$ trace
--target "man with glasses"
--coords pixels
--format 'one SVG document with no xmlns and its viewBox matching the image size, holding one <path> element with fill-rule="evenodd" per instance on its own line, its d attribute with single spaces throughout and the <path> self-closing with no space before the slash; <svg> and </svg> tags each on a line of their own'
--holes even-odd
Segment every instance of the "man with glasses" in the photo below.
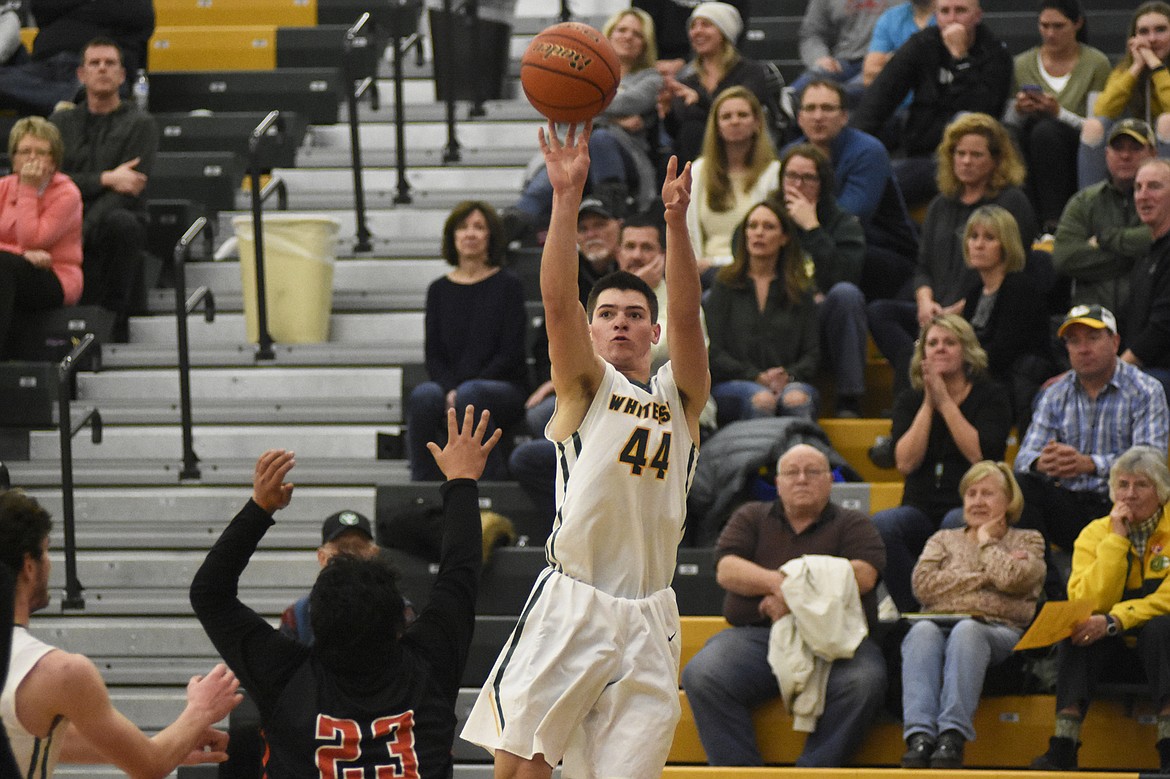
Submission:
<svg viewBox="0 0 1170 779">
<path fill-rule="evenodd" d="M 843 87 L 830 80 L 811 81 L 800 96 L 797 121 L 803 134 L 785 147 L 784 152 L 799 144 L 810 143 L 828 158 L 834 174 L 834 194 L 840 207 L 860 220 L 865 234 L 865 259 L 860 286 L 868 300 L 894 297 L 911 275 L 918 252 L 917 232 L 911 220 L 893 174 L 888 151 L 878 139 L 858 129 L 848 126 L 849 119 Z"/>
<path fill-rule="evenodd" d="M 796 570 L 805 555 L 837 557 L 845 577 L 834 584 L 857 588 L 862 634 L 877 623 L 877 598 L 874 589 L 885 566 L 885 548 L 875 526 L 863 512 L 837 506 L 829 500 L 832 481 L 828 459 L 820 450 L 802 443 L 785 451 L 777 465 L 778 501 L 746 503 L 733 514 L 719 536 L 715 553 L 717 580 L 726 591 L 723 616 L 734 626 L 713 636 L 683 669 L 682 682 L 710 765 L 731 766 L 764 765 L 755 738 L 752 715 L 754 708 L 782 694 L 796 728 L 809 732 L 796 765 L 802 767 L 841 767 L 860 744 L 883 698 L 886 684 L 886 667 L 878 644 L 868 636 L 841 648 L 840 658 L 832 661 L 819 684 L 809 678 L 807 688 L 822 692 L 823 714 L 805 718 L 807 699 L 788 692 L 795 681 L 791 664 L 781 663 L 779 679 L 770 661 L 773 653 L 784 650 L 785 631 L 793 616 L 824 605 L 800 590 L 808 578 Z M 829 609 L 822 617 L 824 634 L 837 632 L 847 616 Z"/>
<path fill-rule="evenodd" d="M 1071 370 L 1061 376 L 1038 396 L 1032 419 L 1013 465 L 1026 502 L 1019 526 L 1040 530 L 1049 542 L 1070 553 L 1078 534 L 1090 520 L 1107 515 L 1112 505 L 1108 492 L 1108 475 L 1117 456 L 1134 446 L 1152 446 L 1165 453 L 1168 445 L 1168 417 L 1166 397 L 1160 382 L 1117 357 L 1120 341 L 1115 315 L 1100 305 L 1074 306 L 1067 314 L 1057 333 L 1067 347 Z M 1058 594 L 1049 586 L 1049 595 Z"/>
</svg>

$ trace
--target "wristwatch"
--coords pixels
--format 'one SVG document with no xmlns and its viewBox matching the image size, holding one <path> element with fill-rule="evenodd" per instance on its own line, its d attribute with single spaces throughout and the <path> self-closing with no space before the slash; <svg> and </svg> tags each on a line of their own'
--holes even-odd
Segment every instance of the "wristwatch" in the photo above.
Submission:
<svg viewBox="0 0 1170 779">
<path fill-rule="evenodd" d="M 1105 616 L 1107 621 L 1106 632 L 1106 636 L 1117 636 L 1120 632 L 1120 625 L 1118 620 L 1112 614 L 1106 614 Z"/>
</svg>

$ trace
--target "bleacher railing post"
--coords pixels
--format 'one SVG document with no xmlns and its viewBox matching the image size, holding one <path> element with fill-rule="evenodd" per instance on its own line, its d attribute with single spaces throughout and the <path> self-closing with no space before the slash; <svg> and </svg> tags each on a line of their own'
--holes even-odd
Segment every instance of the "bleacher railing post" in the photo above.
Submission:
<svg viewBox="0 0 1170 779">
<path fill-rule="evenodd" d="M 57 371 L 61 469 L 62 473 L 63 521 L 66 591 L 62 603 L 62 610 L 72 609 L 79 610 L 85 607 L 81 584 L 77 576 L 72 445 L 72 437 L 88 423 L 92 429 L 93 443 L 100 443 L 102 436 L 101 416 L 95 408 L 75 427 L 72 422 L 71 411 L 71 400 L 73 381 L 82 357 L 98 344 L 93 333 L 86 333 L 70 353 L 58 364 Z"/>
<path fill-rule="evenodd" d="M 258 345 L 255 357 L 259 360 L 275 360 L 275 353 L 272 347 L 273 340 L 267 328 L 266 289 L 264 271 L 263 227 L 259 159 L 258 153 L 261 142 L 271 129 L 275 128 L 278 133 L 282 131 L 279 110 L 272 110 L 253 131 L 249 140 L 249 172 L 251 188 L 251 201 L 253 222 L 257 307 Z"/>
<path fill-rule="evenodd" d="M 191 244 L 208 223 L 206 218 L 201 216 L 196 219 L 176 244 L 172 254 L 174 278 L 180 400 L 180 418 L 182 434 L 183 466 L 180 472 L 180 480 L 200 479 L 201 475 L 193 443 L 193 419 L 191 402 L 188 316 L 200 302 L 205 302 L 205 318 L 209 322 L 214 320 L 214 299 L 209 289 L 205 286 L 198 288 L 189 301 L 186 296 L 185 267 Z"/>
<path fill-rule="evenodd" d="M 372 249 L 371 235 L 367 225 L 357 104 L 361 97 L 374 83 L 372 78 L 366 77 L 361 84 L 355 87 L 356 76 L 354 63 L 357 50 L 368 47 L 368 37 L 360 34 L 371 18 L 370 12 L 364 12 L 345 35 L 343 46 L 343 70 L 350 141 L 356 224 L 356 239 L 354 251 L 368 252 Z"/>
<path fill-rule="evenodd" d="M 461 160 L 460 144 L 456 135 L 456 113 L 454 52 L 442 58 L 444 63 L 443 68 L 444 72 L 441 77 L 442 83 L 446 84 L 446 120 L 448 137 L 443 156 L 443 162 L 457 162 Z M 450 0 L 443 0 L 443 23 L 446 28 L 446 40 L 452 43 L 455 39 L 455 28 L 454 11 Z M 433 53 L 432 60 L 437 63 L 439 58 Z M 432 37 L 437 40 L 437 36 Z"/>
</svg>

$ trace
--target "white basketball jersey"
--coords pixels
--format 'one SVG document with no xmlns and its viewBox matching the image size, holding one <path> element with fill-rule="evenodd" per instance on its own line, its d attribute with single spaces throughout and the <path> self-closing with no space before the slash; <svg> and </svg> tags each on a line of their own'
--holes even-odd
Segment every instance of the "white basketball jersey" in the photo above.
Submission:
<svg viewBox="0 0 1170 779">
<path fill-rule="evenodd" d="M 634 383 L 607 363 L 603 380 L 577 432 L 558 443 L 557 512 L 545 550 L 550 564 L 559 571 L 615 597 L 641 598 L 671 586 L 685 521 L 687 495 L 697 466 L 698 448 L 692 440 L 670 362 L 660 368 L 647 388 Z"/>
<path fill-rule="evenodd" d="M 13 627 L 11 654 L 7 676 L 0 698 L 0 712 L 17 764 L 23 776 L 44 779 L 52 777 L 62 744 L 61 740 L 67 723 L 60 719 L 55 722 L 47 737 L 39 738 L 26 731 L 17 720 L 15 694 L 19 685 L 40 659 L 55 648 L 32 637 L 24 627 Z"/>
</svg>

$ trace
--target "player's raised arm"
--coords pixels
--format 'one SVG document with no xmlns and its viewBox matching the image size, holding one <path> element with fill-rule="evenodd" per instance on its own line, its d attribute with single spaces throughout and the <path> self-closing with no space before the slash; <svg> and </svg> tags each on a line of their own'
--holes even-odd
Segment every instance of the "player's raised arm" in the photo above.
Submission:
<svg viewBox="0 0 1170 779">
<path fill-rule="evenodd" d="M 710 387 L 708 355 L 701 323 L 701 285 L 695 257 L 686 225 L 686 214 L 690 200 L 691 167 L 689 162 L 679 172 L 677 158 L 672 156 L 669 162 L 662 192 L 666 225 L 666 267 L 667 303 L 670 314 L 667 322 L 668 334 L 668 348 L 676 382 L 683 399 L 687 420 L 697 441 L 698 418 L 708 398 Z"/>
<path fill-rule="evenodd" d="M 590 162 L 588 144 L 591 123 L 586 123 L 579 134 L 576 125 L 572 125 L 563 141 L 557 136 L 555 126 L 550 122 L 546 130 L 540 132 L 540 144 L 553 192 L 551 220 L 541 260 L 540 281 L 548 335 L 552 379 L 560 403 L 592 395 L 604 373 L 604 365 L 594 352 L 585 313 L 580 303 L 577 283 L 578 265 L 576 238 L 576 221 Z"/>
</svg>

